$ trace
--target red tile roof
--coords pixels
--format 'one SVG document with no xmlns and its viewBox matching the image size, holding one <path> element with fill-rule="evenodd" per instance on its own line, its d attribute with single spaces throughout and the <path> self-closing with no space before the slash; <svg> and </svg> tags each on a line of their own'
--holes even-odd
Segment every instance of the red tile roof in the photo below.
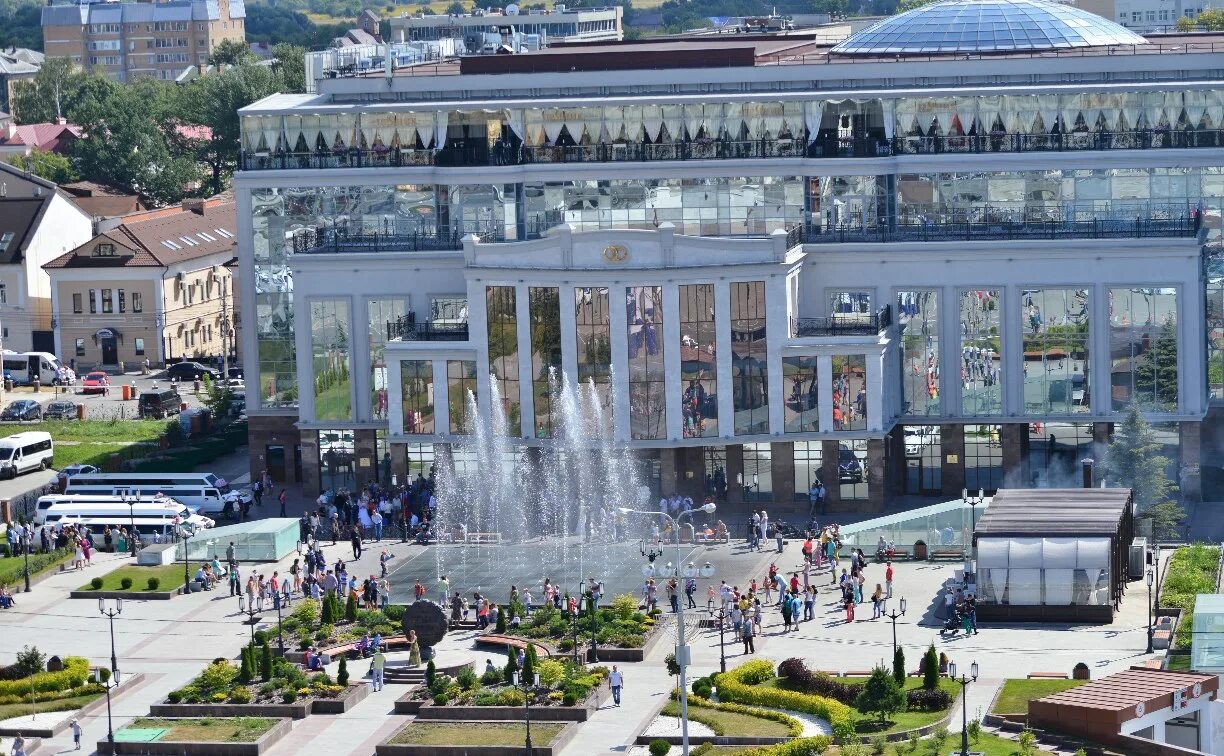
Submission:
<svg viewBox="0 0 1224 756">
<path fill-rule="evenodd" d="M 48 123 L 23 125 L 11 125 L 7 131 L 0 131 L 0 146 L 26 146 L 46 151 L 64 152 L 76 138 L 81 137 L 82 129 L 74 124 Z"/>
<path fill-rule="evenodd" d="M 236 249 L 236 205 L 232 199 L 226 197 L 207 200 L 187 200 L 182 208 L 177 206 L 135 213 L 125 217 L 123 223 L 44 265 L 45 269 L 64 268 L 166 266 L 223 252 L 233 253 Z M 120 248 L 135 253 L 104 257 L 93 256 L 96 244 L 102 236 Z"/>
</svg>

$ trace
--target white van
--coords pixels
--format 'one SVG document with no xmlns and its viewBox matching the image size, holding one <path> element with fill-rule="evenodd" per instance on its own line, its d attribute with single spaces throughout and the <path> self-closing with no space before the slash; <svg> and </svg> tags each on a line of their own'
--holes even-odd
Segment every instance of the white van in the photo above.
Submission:
<svg viewBox="0 0 1224 756">
<path fill-rule="evenodd" d="M 2 353 L 3 370 L 6 376 L 10 378 L 17 384 L 30 384 L 37 378 L 43 386 L 75 383 L 75 374 L 60 362 L 56 356 L 46 352 L 17 352 L 6 350 Z"/>
<path fill-rule="evenodd" d="M 68 494 L 84 494 L 120 496 L 126 494 L 145 499 L 151 499 L 160 494 L 183 504 L 195 511 L 210 513 L 220 513 L 224 506 L 223 495 L 229 490 L 225 480 L 209 473 L 93 473 L 70 476 L 63 491 Z"/>
<path fill-rule="evenodd" d="M 19 474 L 35 470 L 47 469 L 51 466 L 54 452 L 53 442 L 49 433 L 38 431 L 17 433 L 0 439 L 0 477 L 12 478 Z"/>
<path fill-rule="evenodd" d="M 52 515 L 58 515 L 61 519 L 64 515 L 119 516 L 128 520 L 132 517 L 179 517 L 185 520 L 194 514 L 190 508 L 168 497 L 151 498 L 136 502 L 131 507 L 122 497 L 106 495 L 74 495 L 52 494 L 39 497 L 32 518 L 33 524 L 40 525 L 50 520 Z"/>
<path fill-rule="evenodd" d="M 45 524 L 49 526 L 68 525 L 85 526 L 94 534 L 101 533 L 106 527 L 117 528 L 122 527 L 129 528 L 133 526 L 143 535 L 158 535 L 166 539 L 174 539 L 177 527 L 183 521 L 170 517 L 144 517 L 138 516 L 134 518 L 105 514 L 98 515 L 63 514 L 50 513 Z M 211 526 L 211 520 L 194 515 L 185 521 L 191 527 L 198 531 Z"/>
</svg>

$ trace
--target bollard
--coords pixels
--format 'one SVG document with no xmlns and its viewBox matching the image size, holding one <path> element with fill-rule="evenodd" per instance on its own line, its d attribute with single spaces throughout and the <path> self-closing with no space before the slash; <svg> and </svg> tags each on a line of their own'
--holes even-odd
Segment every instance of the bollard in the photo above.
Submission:
<svg viewBox="0 0 1224 756">
<path fill-rule="evenodd" d="M 199 378 L 193 381 L 194 387 L 193 392 L 198 395 L 200 392 L 201 387 Z"/>
<path fill-rule="evenodd" d="M 131 399 L 131 386 L 126 384 L 121 386 L 122 390 L 122 398 L 125 402 Z"/>
<path fill-rule="evenodd" d="M 39 378 L 35 378 L 32 383 L 33 391 L 35 393 L 39 393 L 41 388 L 41 384 Z"/>
<path fill-rule="evenodd" d="M 77 420 L 84 420 L 86 415 L 86 409 L 84 404 L 77 404 L 76 406 Z"/>
</svg>

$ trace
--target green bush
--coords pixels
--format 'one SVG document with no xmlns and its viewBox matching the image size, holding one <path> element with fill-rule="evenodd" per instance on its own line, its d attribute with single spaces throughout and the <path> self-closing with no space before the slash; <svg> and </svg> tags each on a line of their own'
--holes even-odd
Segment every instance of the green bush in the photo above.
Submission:
<svg viewBox="0 0 1224 756">
<path fill-rule="evenodd" d="M 497 694 L 497 705 L 502 706 L 524 706 L 526 697 L 523 691 L 513 688 L 508 688 L 501 691 Z"/>
<path fill-rule="evenodd" d="M 64 549 L 45 553 L 30 554 L 28 558 L 29 568 L 31 576 L 35 575 L 70 558 L 74 554 L 73 550 Z M 25 559 L 18 560 L 14 559 L 0 567 L 0 585 L 14 585 L 25 576 Z"/>
<path fill-rule="evenodd" d="M 282 701 L 287 704 L 295 702 L 297 697 L 297 691 L 293 689 L 289 689 L 282 692 Z"/>
<path fill-rule="evenodd" d="M 432 699 L 434 704 L 440 706 L 446 706 L 449 702 L 449 696 L 444 692 L 435 694 Z"/>
<path fill-rule="evenodd" d="M 64 670 L 59 672 L 40 672 L 15 680 L 0 680 L 0 696 L 9 695 L 28 698 L 32 693 L 59 692 L 83 686 L 90 675 L 89 661 L 80 657 L 65 657 L 64 662 Z"/>
<path fill-rule="evenodd" d="M 777 745 L 752 748 L 735 752 L 737 756 L 811 756 L 824 753 L 832 745 L 833 739 L 824 735 L 791 740 Z"/>
<path fill-rule="evenodd" d="M 349 675 L 347 667 L 347 660 L 345 656 L 341 656 L 336 679 L 338 684 L 342 686 L 347 686 L 349 678 Z"/>
<path fill-rule="evenodd" d="M 229 702 L 233 704 L 249 704 L 253 698 L 249 689 L 242 685 L 231 690 L 228 697 Z"/>
<path fill-rule="evenodd" d="M 273 665 L 271 648 L 265 638 L 260 648 L 260 657 L 259 661 L 260 677 L 265 681 L 271 681 Z"/>
<path fill-rule="evenodd" d="M 120 581 L 120 586 L 121 590 L 125 591 L 130 590 L 133 584 L 132 578 L 128 577 L 123 577 Z"/>
<path fill-rule="evenodd" d="M 269 641 L 270 639 L 269 633 L 265 630 L 255 630 L 253 634 L 255 645 L 261 645 Z"/>
<path fill-rule="evenodd" d="M 172 690 L 167 697 L 167 701 L 171 704 L 177 704 L 184 700 L 184 694 L 182 690 Z"/>
<path fill-rule="evenodd" d="M 497 670 L 491 670 L 483 673 L 480 678 L 482 685 L 487 686 L 495 686 L 503 682 L 503 676 L 501 672 Z"/>
<path fill-rule="evenodd" d="M 394 623 L 398 623 L 402 621 L 405 611 L 405 607 L 401 605 L 390 604 L 382 611 L 386 619 Z"/>
<path fill-rule="evenodd" d="M 566 706 L 575 706 L 581 697 L 571 688 L 564 691 L 562 695 L 562 703 Z"/>
<path fill-rule="evenodd" d="M 111 672 L 109 668 L 102 667 L 97 670 L 97 674 L 98 682 L 104 684 L 109 681 L 111 676 Z"/>
<path fill-rule="evenodd" d="M 357 603 L 354 595 L 350 594 L 345 604 L 344 615 L 345 620 L 349 622 L 357 622 Z"/>
<path fill-rule="evenodd" d="M 157 591 L 160 586 L 160 579 L 156 577 L 151 577 L 147 579 L 147 590 L 152 591 Z"/>
<path fill-rule="evenodd" d="M 671 749 L 671 745 L 668 741 L 661 739 L 657 739 L 650 742 L 649 747 L 650 756 L 667 756 Z"/>
<path fill-rule="evenodd" d="M 227 693 L 223 692 L 217 692 L 212 695 L 210 699 L 212 703 L 224 703 L 228 697 Z"/>
<path fill-rule="evenodd" d="M 480 691 L 475 694 L 472 700 L 472 704 L 476 706 L 495 706 L 499 705 L 498 700 L 498 694 L 490 691 Z"/>
<path fill-rule="evenodd" d="M 456 679 L 461 688 L 465 690 L 472 690 L 479 686 L 480 679 L 476 674 L 470 664 L 461 667 L 457 673 Z"/>
<path fill-rule="evenodd" d="M 615 619 L 625 621 L 631 621 L 637 612 L 637 601 L 636 597 L 630 594 L 621 594 L 613 598 L 611 605 L 611 612 Z"/>
<path fill-rule="evenodd" d="M 693 694 L 702 698 L 710 699 L 713 694 L 711 678 L 708 676 L 699 678 L 693 681 L 692 686 L 692 690 Z"/>
<path fill-rule="evenodd" d="M 207 693 L 227 690 L 233 685 L 235 678 L 239 676 L 239 671 L 227 660 L 219 660 L 210 664 L 197 676 L 191 685 Z"/>
<path fill-rule="evenodd" d="M 100 590 L 104 583 L 103 577 L 95 577 L 90 580 L 90 585 L 93 590 Z"/>
<path fill-rule="evenodd" d="M 768 660 L 758 660 L 747 663 L 732 671 L 714 676 L 714 684 L 718 689 L 720 700 L 802 712 L 814 715 L 829 722 L 835 737 L 842 740 L 853 737 L 855 733 L 854 720 L 851 708 L 837 701 L 828 698 L 774 688 L 758 686 L 760 682 L 773 678 L 773 665 Z"/>
<path fill-rule="evenodd" d="M 432 686 L 436 678 L 436 665 L 433 659 L 430 659 L 427 664 L 425 672 L 425 679 L 427 686 Z"/>
<path fill-rule="evenodd" d="M 697 705 L 705 708 L 764 719 L 784 724 L 788 728 L 790 737 L 799 737 L 803 731 L 803 724 L 797 719 L 789 715 L 780 712 L 732 703 L 717 703 L 697 695 L 689 696 L 689 703 Z M 690 708 L 690 718 L 707 725 L 718 735 L 728 734 L 732 735 L 736 733 L 725 733 L 718 731 L 723 727 L 720 719 L 706 715 L 706 719 L 699 719 Z M 671 696 L 673 700 L 678 699 L 678 690 L 673 690 Z"/>
<path fill-rule="evenodd" d="M 565 664 L 555 659 L 545 659 L 537 662 L 535 670 L 540 676 L 541 684 L 550 688 L 557 684 L 565 674 L 566 670 Z"/>
<path fill-rule="evenodd" d="M 238 680 L 244 684 L 249 683 L 254 679 L 255 673 L 255 665 L 253 660 L 250 646 L 244 646 L 241 651 L 240 658 L 240 664 L 237 676 Z"/>
<path fill-rule="evenodd" d="M 939 688 L 939 678 L 940 676 L 938 655 L 933 644 L 931 644 L 925 653 L 922 661 L 923 687 L 928 690 L 933 690 Z"/>
</svg>

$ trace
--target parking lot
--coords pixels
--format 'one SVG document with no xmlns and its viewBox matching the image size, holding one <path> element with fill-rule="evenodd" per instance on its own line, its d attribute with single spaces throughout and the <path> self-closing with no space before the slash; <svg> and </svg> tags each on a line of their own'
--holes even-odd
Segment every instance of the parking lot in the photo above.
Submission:
<svg viewBox="0 0 1224 756">
<path fill-rule="evenodd" d="M 193 383 L 171 384 L 164 376 L 164 370 L 145 375 L 135 372 L 110 376 L 110 386 L 106 395 L 98 393 L 82 393 L 82 380 L 84 376 L 79 376 L 75 385 L 62 387 L 43 386 L 37 394 L 29 386 L 16 386 L 13 391 L 3 392 L 3 406 L 19 399 L 28 399 L 36 401 L 45 408 L 47 404 L 57 400 L 69 400 L 84 406 L 86 419 L 123 419 L 136 417 L 137 409 L 136 397 L 142 392 L 157 388 L 163 389 L 169 385 L 177 385 L 180 395 L 189 408 L 202 406 L 201 398 L 195 395 Z M 134 386 L 130 400 L 124 402 L 122 395 L 122 385 Z"/>
</svg>

